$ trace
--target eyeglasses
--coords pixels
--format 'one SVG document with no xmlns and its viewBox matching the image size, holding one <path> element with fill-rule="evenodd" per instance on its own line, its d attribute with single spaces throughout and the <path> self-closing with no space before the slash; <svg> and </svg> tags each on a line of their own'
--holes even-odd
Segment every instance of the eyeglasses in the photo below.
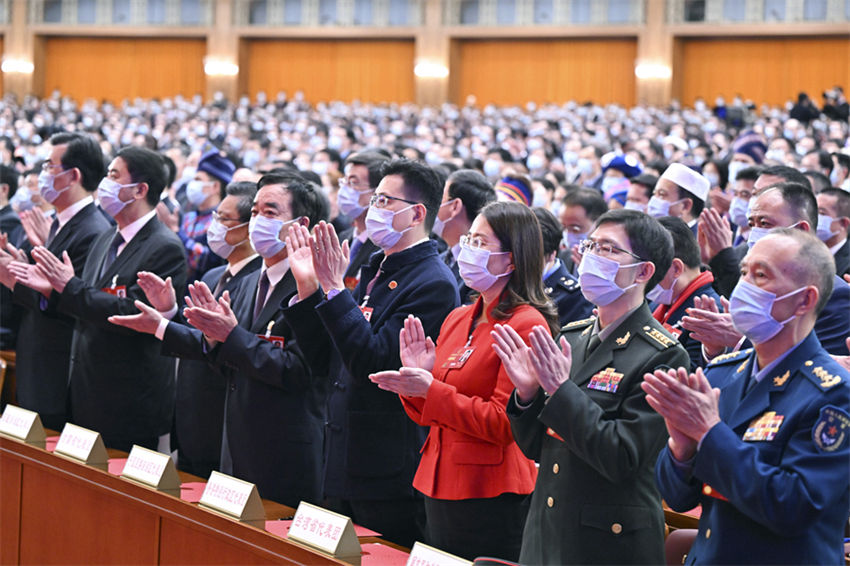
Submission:
<svg viewBox="0 0 850 566">
<path fill-rule="evenodd" d="M 357 192 L 363 193 L 368 192 L 372 192 L 373 190 L 368 184 L 355 181 L 356 182 L 346 182 L 345 178 L 340 178 L 338 182 L 340 190 L 346 185 L 348 185 L 352 189 Z"/>
<path fill-rule="evenodd" d="M 580 241 L 579 248 L 579 252 L 583 255 L 590 253 L 602 256 L 609 256 L 615 253 L 625 253 L 640 261 L 647 261 L 637 255 L 629 251 L 607 243 L 602 243 L 587 239 Z"/>
<path fill-rule="evenodd" d="M 221 223 L 222 222 L 241 222 L 241 219 L 237 218 L 228 218 L 223 216 L 217 211 L 213 211 L 212 215 L 215 220 Z"/>
<path fill-rule="evenodd" d="M 421 203 L 397 197 L 395 197 L 385 194 L 376 194 L 371 197 L 369 202 L 371 206 L 378 208 L 384 208 L 388 205 L 391 200 L 396 201 L 404 202 L 412 205 L 416 205 Z"/>
<path fill-rule="evenodd" d="M 52 163 L 48 161 L 45 161 L 42 165 L 42 170 L 45 171 L 49 171 L 54 168 L 59 168 L 63 170 L 65 169 L 61 163 L 57 164 Z"/>
<path fill-rule="evenodd" d="M 460 237 L 459 241 L 462 246 L 465 246 L 476 250 L 485 249 L 486 244 L 487 243 L 477 236 L 471 236 L 467 234 Z M 492 254 L 507 253 L 509 252 L 497 251 L 492 251 L 488 250 Z"/>
</svg>

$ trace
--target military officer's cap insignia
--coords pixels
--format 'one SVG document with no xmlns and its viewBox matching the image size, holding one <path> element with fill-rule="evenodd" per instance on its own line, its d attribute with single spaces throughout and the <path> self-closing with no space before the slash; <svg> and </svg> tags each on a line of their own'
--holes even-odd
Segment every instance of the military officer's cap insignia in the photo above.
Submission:
<svg viewBox="0 0 850 566">
<path fill-rule="evenodd" d="M 678 342 L 669 337 L 658 329 L 649 327 L 650 326 L 644 326 L 643 328 L 647 336 L 665 348 L 670 347 Z"/>
<path fill-rule="evenodd" d="M 625 335 L 621 337 L 616 339 L 615 341 L 618 346 L 622 346 L 626 344 L 627 344 L 631 336 L 630 331 L 628 331 Z"/>
<path fill-rule="evenodd" d="M 845 441 L 850 428 L 850 416 L 843 410 L 830 404 L 821 409 L 819 418 L 813 427 L 812 438 L 819 451 L 824 452 L 835 452 L 842 446 Z"/>
<path fill-rule="evenodd" d="M 790 377 L 790 371 L 786 369 L 786 372 L 780 376 L 774 377 L 773 382 L 774 387 L 782 387 Z"/>
<path fill-rule="evenodd" d="M 828 389 L 836 385 L 841 382 L 842 378 L 837 375 L 833 375 L 829 373 L 820 366 L 813 368 L 811 372 L 821 380 L 820 386 L 824 389 Z"/>
<path fill-rule="evenodd" d="M 743 435 L 743 441 L 772 441 L 775 437 L 784 419 L 784 415 L 778 415 L 773 411 L 769 411 L 752 421 Z"/>
</svg>

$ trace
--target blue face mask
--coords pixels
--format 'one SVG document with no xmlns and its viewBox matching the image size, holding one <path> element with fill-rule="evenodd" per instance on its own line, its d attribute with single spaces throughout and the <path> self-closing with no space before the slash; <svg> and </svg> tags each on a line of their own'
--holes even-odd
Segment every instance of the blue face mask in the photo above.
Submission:
<svg viewBox="0 0 850 566">
<path fill-rule="evenodd" d="M 831 231 L 831 226 L 834 221 L 832 217 L 825 215 L 818 214 L 818 222 L 816 234 L 819 239 L 824 242 L 828 241 L 831 238 L 839 233 Z"/>
<path fill-rule="evenodd" d="M 752 248 L 755 244 L 758 241 L 768 234 L 770 230 L 765 228 L 759 227 L 753 227 L 750 231 L 747 242 L 748 248 Z"/>
<path fill-rule="evenodd" d="M 256 252 L 264 258 L 269 258 L 275 256 L 285 248 L 286 243 L 280 239 L 280 234 L 284 227 L 297 221 L 297 219 L 289 221 L 279 220 L 260 215 L 252 217 L 249 226 L 249 237 Z"/>
<path fill-rule="evenodd" d="M 587 239 L 587 233 L 575 233 L 564 229 L 562 241 L 568 250 L 572 250 L 575 245 L 579 245 L 583 240 Z"/>
<path fill-rule="evenodd" d="M 61 194 L 68 190 L 71 186 L 69 183 L 64 189 L 58 190 L 54 188 L 54 182 L 56 178 L 69 172 L 73 169 L 67 169 L 56 175 L 52 175 L 46 171 L 41 172 L 38 177 L 38 186 L 42 197 L 48 202 L 52 204 L 58 199 Z"/>
<path fill-rule="evenodd" d="M 740 227 L 746 227 L 748 223 L 748 218 L 747 214 L 749 205 L 749 201 L 738 197 L 734 197 L 731 202 L 729 211 L 729 215 L 733 223 Z"/>
<path fill-rule="evenodd" d="M 772 311 L 775 302 L 791 296 L 806 289 L 804 287 L 778 297 L 773 293 L 762 289 L 741 279 L 731 294 L 729 308 L 732 320 L 733 326 L 755 344 L 760 344 L 771 339 L 779 333 L 785 324 L 796 318 L 796 314 L 781 322 L 773 318 Z"/>
</svg>

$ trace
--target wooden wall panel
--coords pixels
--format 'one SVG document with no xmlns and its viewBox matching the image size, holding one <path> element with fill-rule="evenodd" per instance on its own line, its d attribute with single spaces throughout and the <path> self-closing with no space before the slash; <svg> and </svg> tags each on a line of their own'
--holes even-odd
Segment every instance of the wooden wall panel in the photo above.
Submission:
<svg viewBox="0 0 850 566">
<path fill-rule="evenodd" d="M 484 40 L 459 41 L 456 45 L 458 66 L 454 69 L 452 93 L 455 103 L 463 103 L 469 94 L 475 95 L 479 104 L 524 104 L 529 101 L 562 103 L 569 100 L 634 105 L 636 86 L 634 72 L 637 44 L 635 39 L 611 39 Z"/>
<path fill-rule="evenodd" d="M 700 95 L 711 103 L 719 94 L 729 100 L 737 94 L 758 104 L 780 105 L 791 99 L 796 100 L 797 93 L 804 90 L 820 105 L 822 91 L 837 85 L 850 86 L 850 37 L 824 37 L 820 38 L 790 38 L 692 39 L 682 40 L 681 76 L 674 83 L 674 96 L 679 97 L 683 103 L 690 104 Z"/>
<path fill-rule="evenodd" d="M 415 46 L 413 40 L 247 40 L 247 93 L 253 97 L 260 91 L 265 91 L 271 99 L 280 91 L 286 91 L 290 96 L 297 90 L 303 91 L 305 99 L 310 102 L 337 100 L 348 102 L 356 99 L 365 102 L 407 102 L 415 100 L 413 71 Z"/>
<path fill-rule="evenodd" d="M 79 101 L 88 97 L 118 102 L 127 97 L 156 97 L 204 94 L 205 84 L 203 61 L 206 51 L 206 41 L 202 39 L 90 38 L 79 37 L 69 38 L 51 37 L 46 39 L 44 65 L 43 96 L 48 96 L 55 88 Z"/>
</svg>

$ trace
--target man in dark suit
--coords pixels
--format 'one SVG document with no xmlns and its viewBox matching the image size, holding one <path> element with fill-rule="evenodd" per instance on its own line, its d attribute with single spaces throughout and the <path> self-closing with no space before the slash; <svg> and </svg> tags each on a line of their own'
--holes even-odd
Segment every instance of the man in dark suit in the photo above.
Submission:
<svg viewBox="0 0 850 566">
<path fill-rule="evenodd" d="M 173 296 L 168 302 L 147 307 L 140 305 L 142 313 L 138 316 L 113 318 L 111 322 L 155 335 L 163 341 L 163 351 L 187 359 L 205 360 L 227 377 L 220 471 L 256 484 L 262 497 L 296 507 L 300 500 L 318 503 L 321 497 L 321 473 L 326 380 L 311 373 L 282 311 L 295 292 L 295 281 L 290 270 L 289 249 L 282 240 L 295 222 L 310 225 L 327 216 L 327 208 L 318 188 L 294 174 L 268 174 L 261 178 L 252 210 L 250 236 L 254 247 L 264 259 L 262 268 L 245 276 L 231 294 L 223 294 L 218 302 L 204 284 L 190 286 L 193 306 L 184 311 L 185 318 L 195 329 L 165 318 L 159 314 L 173 304 Z"/>
<path fill-rule="evenodd" d="M 0 246 L 0 250 L 5 248 L 5 241 L 18 247 L 23 234 L 23 230 L 20 219 L 10 204 L 10 200 L 17 191 L 18 183 L 18 173 L 14 168 L 4 165 L 0 165 L 0 234 L 4 234 L 5 240 Z M 12 290 L 4 285 L 0 285 L 0 350 L 14 350 L 22 312 L 20 307 L 14 304 Z"/>
<path fill-rule="evenodd" d="M 840 276 L 850 272 L 850 240 L 847 236 L 850 232 L 850 192 L 835 188 L 829 188 L 816 195 L 819 219 L 817 229 L 817 234 L 828 247 L 833 255 L 836 266 L 836 274 Z"/>
<path fill-rule="evenodd" d="M 440 180 L 430 168 L 418 162 L 399 160 L 388 163 L 365 220 L 370 238 L 382 247 L 383 253 L 374 255 L 353 293 L 344 288 L 343 275 L 348 259 L 348 245 L 340 244 L 331 226 L 320 222 L 313 241 L 318 249 L 295 254 L 291 264 L 298 286 L 298 301 L 284 312 L 314 373 L 331 375 L 332 384 L 328 398 L 324 478 L 325 503 L 334 510 L 350 516 L 356 522 L 381 532 L 386 539 L 409 547 L 422 536 L 417 520 L 424 514 L 423 502 L 415 494 L 412 483 L 425 433 L 408 418 L 394 393 L 380 390 L 367 378 L 370 373 L 401 366 L 399 355 L 399 333 L 408 314 L 420 317 L 427 335 L 436 339 L 442 322 L 459 301 L 454 277 L 438 255 L 435 241 L 427 239 L 439 207 L 442 191 Z"/>
<path fill-rule="evenodd" d="M 543 275 L 544 285 L 544 291 L 555 304 L 558 310 L 559 322 L 561 326 L 573 321 L 585 319 L 592 314 L 593 306 L 580 292 L 580 285 L 575 277 L 569 274 L 557 254 L 562 235 L 559 222 L 551 212 L 541 207 L 536 207 L 532 209 L 539 222 L 542 237 L 545 266 Z"/>
<path fill-rule="evenodd" d="M 473 291 L 465 285 L 459 273 L 457 258 L 460 252 L 460 238 L 468 233 L 473 221 L 483 207 L 496 200 L 496 193 L 492 186 L 483 175 L 476 170 L 457 170 L 450 175 L 444 186 L 441 205 L 434 223 L 433 232 L 444 240 L 448 246 L 447 250 L 441 254 L 442 259 L 450 268 L 455 277 L 459 291 L 461 304 L 468 304 Z"/>
<path fill-rule="evenodd" d="M 174 362 L 159 354 L 159 344 L 154 338 L 109 325 L 109 316 L 135 312 L 134 300 L 143 300 L 144 294 L 137 282 L 137 272 L 148 271 L 172 280 L 181 292 L 185 284 L 186 260 L 179 238 L 157 220 L 155 209 L 165 185 L 165 170 L 161 157 L 153 151 L 129 146 L 119 151 L 98 188 L 101 207 L 116 220 L 117 229 L 102 233 L 93 243 L 81 275 L 77 276 L 67 253 L 60 260 L 44 247 L 36 247 L 32 253 L 38 266 L 30 266 L 18 280 L 41 291 L 60 313 L 74 317 L 76 321 L 70 376 L 71 421 L 76 424 L 100 432 L 107 446 L 127 451 L 135 444 L 152 449 L 157 449 L 159 437 L 170 432 L 174 405 Z"/>
<path fill-rule="evenodd" d="M 12 260 L 29 261 L 19 250 L 6 248 L 0 252 L 0 283 L 14 291 L 14 302 L 23 309 L 18 335 L 16 364 L 17 400 L 20 406 L 38 412 L 44 425 L 55 430 L 61 430 L 67 420 L 68 382 L 74 319 L 58 312 L 37 291 L 18 283 L 8 268 Z M 91 246 L 96 237 L 111 227 L 94 203 L 92 196 L 104 174 L 103 154 L 96 141 L 86 136 L 62 133 L 51 136 L 51 153 L 39 177 L 40 189 L 44 199 L 56 206 L 56 215 L 43 240 L 35 241 L 34 245 L 44 245 L 53 254 L 60 257 L 67 253 L 74 271 L 81 274 Z M 34 209 L 29 213 L 41 215 L 41 209 Z"/>
<path fill-rule="evenodd" d="M 809 189 L 797 183 L 780 183 L 764 190 L 757 196 L 750 212 L 750 222 L 753 226 L 749 240 L 753 244 L 775 227 L 792 227 L 801 231 L 812 232 L 817 223 L 817 201 Z M 850 308 L 850 286 L 839 277 L 835 276 L 834 285 L 824 308 L 818 315 L 815 324 L 815 332 L 821 343 L 828 352 L 835 355 L 848 355 L 846 338 L 850 333 L 850 317 L 846 316 Z M 733 348 L 743 340 L 741 333 L 736 331 L 728 313 L 710 313 L 703 306 L 682 319 L 682 326 L 692 332 L 693 337 L 703 343 L 707 361 L 725 352 L 724 348 Z"/>
<path fill-rule="evenodd" d="M 583 295 L 597 306 L 599 316 L 568 324 L 561 332 L 560 350 L 545 328 L 537 327 L 531 332 L 531 349 L 511 327 L 496 327 L 497 351 L 516 389 L 506 406 L 516 441 L 526 456 L 539 462 L 540 467 L 523 536 L 520 562 L 526 564 L 656 564 L 664 562 L 664 516 L 653 476 L 654 463 L 667 437 L 663 421 L 648 405 L 640 387 L 645 373 L 660 367 L 688 367 L 688 355 L 679 343 L 652 317 L 644 299 L 645 289 L 653 287 L 668 270 L 674 253 L 670 236 L 657 221 L 636 210 L 613 210 L 599 217 L 584 249 L 579 271 Z"/>
<path fill-rule="evenodd" d="M 655 287 L 649 291 L 647 295 L 654 318 L 676 337 L 688 352 L 692 370 L 705 365 L 701 349 L 702 344 L 690 336 L 690 331 L 682 327 L 681 319 L 695 303 L 694 298 L 713 300 L 719 310 L 720 298 L 712 287 L 713 277 L 711 271 L 701 271 L 699 249 L 694 234 L 684 221 L 677 217 L 667 216 L 658 220 L 672 236 L 674 247 L 674 258 L 668 271 Z"/>
<path fill-rule="evenodd" d="M 350 261 L 344 275 L 345 287 L 352 291 L 360 280 L 360 273 L 363 266 L 368 264 L 370 256 L 381 249 L 368 238 L 365 221 L 369 200 L 382 179 L 382 165 L 389 160 L 385 155 L 375 152 L 358 152 L 346 158 L 344 170 L 345 174 L 337 196 L 338 208 L 347 216 L 352 219 L 351 227 L 338 235 L 341 241 L 349 241 Z"/>
<path fill-rule="evenodd" d="M 844 539 L 850 501 L 850 385 L 850 374 L 828 355 L 813 332 L 817 311 L 823 307 L 835 274 L 829 252 L 813 235 L 783 227 L 756 243 L 744 259 L 741 279 L 732 295 L 732 316 L 755 347 L 716 358 L 705 372 L 660 372 L 644 377 L 648 403 L 664 417 L 671 438 L 657 461 L 656 478 L 662 496 L 674 510 L 683 512 L 701 504 L 699 531 L 687 557 L 687 564 L 841 564 L 845 558 Z"/>
<path fill-rule="evenodd" d="M 204 360 L 182 359 L 178 364 L 176 391 L 174 436 L 171 447 L 178 449 L 178 468 L 204 478 L 208 477 L 211 471 L 219 469 L 226 394 L 227 376 L 215 365 Z M 202 279 L 217 300 L 225 290 L 232 295 L 242 279 L 261 268 L 262 259 L 251 247 L 248 226 L 256 190 L 256 182 L 230 183 L 226 189 L 226 195 L 219 205 L 206 235 L 207 243 L 212 251 L 227 261 L 226 265 L 207 270 Z"/>
</svg>

